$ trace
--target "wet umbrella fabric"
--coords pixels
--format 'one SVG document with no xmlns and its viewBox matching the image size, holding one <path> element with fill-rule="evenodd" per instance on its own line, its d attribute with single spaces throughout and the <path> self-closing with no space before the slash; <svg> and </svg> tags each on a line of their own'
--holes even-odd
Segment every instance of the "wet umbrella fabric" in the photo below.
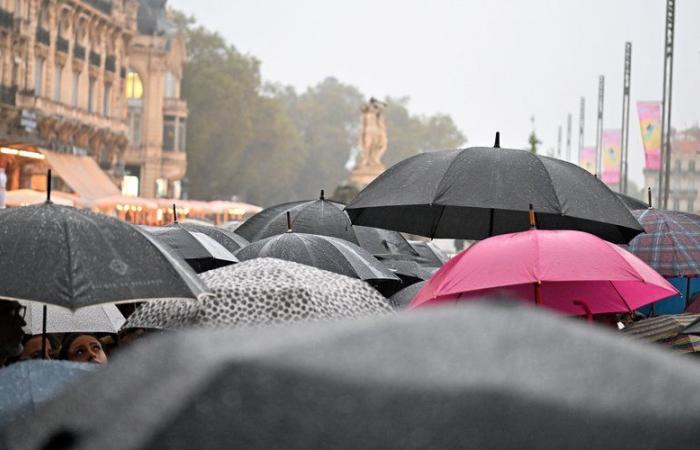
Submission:
<svg viewBox="0 0 700 450">
<path fill-rule="evenodd" d="M 368 227 L 353 227 L 349 217 L 344 211 L 344 204 L 322 199 L 285 203 L 267 208 L 252 217 L 239 226 L 235 232 L 252 242 L 276 235 L 285 233 L 288 229 L 286 213 L 291 213 L 291 229 L 296 232 L 321 235 L 335 237 L 349 241 L 364 248 L 374 255 L 390 252 L 407 254 L 417 256 L 417 254 L 399 232 Z"/>
<path fill-rule="evenodd" d="M 114 218 L 68 207 L 47 203 L 0 212 L 0 299 L 35 301 L 75 309 L 96 304 L 162 298 L 193 298 L 205 292 L 205 287 L 190 268 L 169 250 L 131 225 Z"/>
<path fill-rule="evenodd" d="M 400 260 L 388 259 L 386 260 L 382 260 L 382 264 L 391 270 L 395 274 L 401 278 L 403 282 L 415 283 L 419 281 L 423 281 L 428 279 L 432 276 L 433 272 L 427 268 L 414 261 L 406 260 Z"/>
<path fill-rule="evenodd" d="M 204 298 L 197 302 L 151 302 L 141 305 L 129 318 L 124 328 L 140 327 L 144 328 L 173 329 L 194 326 L 215 327 L 238 326 L 262 326 L 301 321 L 333 320 L 371 315 L 385 314 L 391 311 L 391 307 L 381 295 L 365 282 L 308 266 L 272 258 L 258 258 L 207 272 L 200 275 L 213 293 L 213 297 Z"/>
<path fill-rule="evenodd" d="M 568 320 L 532 308 L 476 303 L 460 307 L 432 308 L 416 313 L 325 324 L 220 331 L 200 330 L 162 336 L 129 349 L 102 370 L 81 380 L 82 389 L 61 394 L 29 422 L 17 423 L 7 430 L 5 446 L 10 449 L 33 449 L 69 436 L 77 448 L 121 449 L 166 448 L 172 449 L 259 448 L 487 448 L 499 449 L 548 448 L 584 449 L 625 447 L 634 448 L 693 448 L 697 446 L 697 418 L 700 414 L 700 366 L 675 355 L 628 340 L 617 339 L 607 330 Z"/>
<path fill-rule="evenodd" d="M 649 207 L 648 203 L 645 202 L 638 199 L 625 194 L 619 193 L 615 193 L 618 197 L 626 207 L 630 210 L 643 210 Z"/>
<path fill-rule="evenodd" d="M 178 225 L 187 230 L 193 232 L 198 232 L 206 235 L 213 239 L 232 253 L 249 244 L 249 241 L 233 232 L 218 227 L 188 223 L 179 223 Z"/>
<path fill-rule="evenodd" d="M 430 242 L 416 241 L 409 241 L 409 243 L 414 250 L 419 254 L 419 256 L 426 261 L 422 264 L 428 267 L 439 267 L 449 260 L 449 257 L 439 248 L 434 244 Z"/>
<path fill-rule="evenodd" d="M 700 335 L 700 318 L 689 325 L 681 331 L 681 334 L 696 335 Z"/>
<path fill-rule="evenodd" d="M 238 258 L 215 240 L 205 234 L 199 232 L 187 230 L 185 227 L 178 224 L 164 227 L 140 226 L 144 231 L 171 248 L 182 258 L 198 273 L 213 269 L 238 262 Z"/>
<path fill-rule="evenodd" d="M 643 230 L 625 206 L 605 184 L 580 167 L 561 160 L 535 155 L 527 151 L 496 148 L 469 148 L 461 150 L 422 153 L 401 161 L 385 171 L 356 196 L 346 209 L 354 225 L 373 226 L 435 238 L 483 239 L 495 235 L 527 230 L 529 225 L 528 214 L 530 204 L 535 206 L 539 229 L 570 229 L 588 232 L 615 243 L 626 243 Z"/>
<path fill-rule="evenodd" d="M 414 308 L 444 301 L 467 300 L 477 296 L 502 294 L 533 303 L 570 315 L 578 315 L 631 312 L 648 304 L 670 296 L 678 295 L 678 291 L 660 275 L 638 258 L 618 246 L 587 233 L 569 230 L 532 230 L 530 231 L 497 236 L 478 242 L 454 257 L 439 269 L 416 296 L 409 307 Z"/>
<path fill-rule="evenodd" d="M 674 277 L 700 275 L 700 216 L 689 213 L 649 208 L 632 212 L 645 229 L 645 233 L 636 236 L 629 244 L 628 250 L 647 263 L 662 275 Z"/>
<path fill-rule="evenodd" d="M 0 430 L 13 421 L 23 418 L 28 418 L 40 409 L 41 405 L 55 396 L 69 383 L 76 380 L 94 370 L 99 366 L 98 365 L 65 361 L 39 360 L 31 360 L 29 361 L 22 361 L 0 370 Z"/>
<path fill-rule="evenodd" d="M 700 318 L 700 314 L 679 314 L 675 315 L 665 315 L 652 317 L 637 321 L 624 328 L 625 335 L 650 342 L 658 342 L 666 339 L 675 337 L 687 327 L 696 320 Z"/>
<path fill-rule="evenodd" d="M 389 298 L 389 301 L 395 309 L 403 309 L 407 308 L 410 303 L 417 293 L 422 289 L 425 284 L 425 281 L 421 281 L 410 285 L 404 288 L 397 292 Z"/>
<path fill-rule="evenodd" d="M 235 253 L 240 260 L 249 260 L 254 258 L 265 257 L 275 258 L 304 264 L 343 275 L 367 281 L 374 280 L 392 280 L 397 282 L 400 280 L 378 260 L 362 248 L 345 240 L 327 236 L 293 232 L 288 232 L 253 242 Z"/>
<path fill-rule="evenodd" d="M 116 306 L 112 304 L 104 304 L 85 307 L 73 312 L 64 308 L 51 305 L 47 306 L 46 323 L 46 333 L 90 332 L 117 333 L 126 320 Z M 38 335 L 42 333 L 43 313 L 43 306 L 35 302 L 19 302 L 26 306 L 25 322 L 27 326 L 23 327 L 26 334 Z"/>
</svg>

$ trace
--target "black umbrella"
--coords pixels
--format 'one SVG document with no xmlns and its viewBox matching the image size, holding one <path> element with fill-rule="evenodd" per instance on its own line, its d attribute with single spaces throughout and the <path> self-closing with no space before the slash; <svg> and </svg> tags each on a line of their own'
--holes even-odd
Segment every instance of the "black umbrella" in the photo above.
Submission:
<svg viewBox="0 0 700 450">
<path fill-rule="evenodd" d="M 225 248 L 230 252 L 234 252 L 249 244 L 249 241 L 233 232 L 218 227 L 188 223 L 178 223 L 178 225 L 188 231 L 201 233 L 206 235 L 213 239 Z"/>
<path fill-rule="evenodd" d="M 535 155 L 527 151 L 497 148 L 469 148 L 461 150 L 422 153 L 401 161 L 383 173 L 358 194 L 346 208 L 353 224 L 385 228 L 435 238 L 482 239 L 494 235 L 527 230 L 529 226 L 529 205 L 533 204 L 537 215 L 537 229 L 572 229 L 588 232 L 615 243 L 626 243 L 643 230 L 625 206 L 605 184 L 580 167 L 561 160 Z"/>
<path fill-rule="evenodd" d="M 247 220 L 236 229 L 236 233 L 252 242 L 286 232 L 288 228 L 287 224 L 286 213 L 290 213 L 293 219 L 292 226 L 296 232 L 336 237 L 349 241 L 367 250 L 372 254 L 397 253 L 416 255 L 404 237 L 398 232 L 367 227 L 354 227 L 344 210 L 345 205 L 337 202 L 326 200 L 322 191 L 318 200 L 309 200 L 286 203 L 267 208 Z"/>
<path fill-rule="evenodd" d="M 679 333 L 681 334 L 700 335 L 700 319 L 698 319 L 685 328 Z"/>
<path fill-rule="evenodd" d="M 205 234 L 195 231 L 190 231 L 182 225 L 176 223 L 171 225 L 163 227 L 141 226 L 143 230 L 164 244 L 168 245 L 198 273 L 213 269 L 238 262 L 238 258 L 217 241 Z"/>
<path fill-rule="evenodd" d="M 625 194 L 619 193 L 615 193 L 618 197 L 626 207 L 630 210 L 639 210 L 646 209 L 649 207 L 648 203 L 642 201 L 638 199 Z"/>
<path fill-rule="evenodd" d="M 49 403 L 33 420 L 18 422 L 6 429 L 5 447 L 11 449 L 47 448 L 68 441 L 76 448 L 166 449 L 273 448 L 480 448 L 503 449 L 542 448 L 697 448 L 697 418 L 700 414 L 700 365 L 643 344 L 615 338 L 609 331 L 532 308 L 476 302 L 458 307 L 435 307 L 424 311 L 351 321 L 294 326 L 216 331 L 200 330 L 162 336 L 132 347 L 99 371 L 83 378 L 79 389 L 70 389 Z"/>
<path fill-rule="evenodd" d="M 434 243 L 421 241 L 409 241 L 411 246 L 420 256 L 425 261 L 422 264 L 429 267 L 439 267 L 449 260 L 449 257 L 438 247 Z"/>
<path fill-rule="evenodd" d="M 206 292 L 206 288 L 183 260 L 174 255 L 172 251 L 129 224 L 108 216 L 50 203 L 0 211 L 0 299 L 35 301 L 73 309 L 103 303 L 161 298 L 194 298 Z"/>
<path fill-rule="evenodd" d="M 292 261 L 347 276 L 367 281 L 382 281 L 389 280 L 398 282 L 400 280 L 380 262 L 365 250 L 348 241 L 333 237 L 293 232 L 288 232 L 253 242 L 235 253 L 240 260 L 248 260 L 261 257 L 269 257 Z"/>
</svg>

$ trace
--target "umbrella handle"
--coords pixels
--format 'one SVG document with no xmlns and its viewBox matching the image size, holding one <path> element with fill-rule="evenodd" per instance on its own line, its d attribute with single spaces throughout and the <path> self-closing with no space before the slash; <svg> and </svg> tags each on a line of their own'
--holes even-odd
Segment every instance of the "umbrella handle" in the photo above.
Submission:
<svg viewBox="0 0 700 450">
<path fill-rule="evenodd" d="M 574 300 L 572 303 L 577 306 L 579 306 L 583 309 L 586 314 L 586 316 L 587 322 L 592 323 L 593 319 L 592 311 L 590 309 L 588 305 L 584 302 L 580 300 Z"/>
</svg>

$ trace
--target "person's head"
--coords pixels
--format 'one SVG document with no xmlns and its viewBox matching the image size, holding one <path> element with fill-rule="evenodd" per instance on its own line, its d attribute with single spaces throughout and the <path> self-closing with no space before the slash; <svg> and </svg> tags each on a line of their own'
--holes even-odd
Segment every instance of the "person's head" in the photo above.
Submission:
<svg viewBox="0 0 700 450">
<path fill-rule="evenodd" d="M 146 333 L 145 329 L 141 328 L 130 328 L 119 331 L 118 340 L 119 346 L 127 346 L 139 339 L 143 337 Z"/>
<path fill-rule="evenodd" d="M 107 357 L 99 340 L 94 335 L 86 333 L 70 333 L 65 336 L 61 347 L 60 358 L 63 359 L 78 362 L 87 362 L 99 364 L 103 364 L 107 363 Z"/>
<path fill-rule="evenodd" d="M 54 349 L 53 341 L 47 336 L 45 340 L 45 353 L 43 358 L 42 357 L 42 335 L 26 335 L 23 341 L 23 349 L 18 359 L 23 360 L 36 359 L 50 359 Z"/>
<path fill-rule="evenodd" d="M 21 343 L 23 336 L 22 326 L 26 325 L 24 318 L 25 307 L 16 301 L 4 301 L 0 300 L 0 365 L 4 364 L 7 358 L 18 356 L 22 351 L 22 345 Z"/>
</svg>

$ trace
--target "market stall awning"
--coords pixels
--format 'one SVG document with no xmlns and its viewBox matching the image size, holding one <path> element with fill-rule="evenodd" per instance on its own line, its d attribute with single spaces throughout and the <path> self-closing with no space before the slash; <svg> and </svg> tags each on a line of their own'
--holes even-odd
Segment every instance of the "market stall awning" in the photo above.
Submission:
<svg viewBox="0 0 700 450">
<path fill-rule="evenodd" d="M 40 150 L 45 155 L 47 164 L 55 171 L 54 175 L 59 177 L 77 194 L 83 199 L 87 201 L 91 201 L 95 199 L 109 196 L 120 195 L 120 191 L 98 165 L 92 157 L 58 153 L 45 150 Z"/>
</svg>

